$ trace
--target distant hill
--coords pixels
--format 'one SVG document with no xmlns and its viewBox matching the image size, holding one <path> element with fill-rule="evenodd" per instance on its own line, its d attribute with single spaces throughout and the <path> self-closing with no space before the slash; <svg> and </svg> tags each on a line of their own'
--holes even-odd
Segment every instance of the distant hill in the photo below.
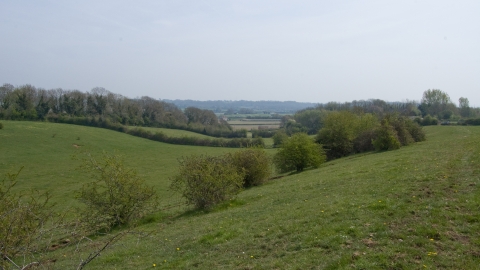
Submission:
<svg viewBox="0 0 480 270">
<path fill-rule="evenodd" d="M 171 100 L 165 99 L 161 101 L 175 104 L 178 107 L 182 109 L 189 107 L 194 107 L 211 110 L 215 112 L 225 112 L 229 110 L 237 111 L 241 109 L 250 109 L 256 111 L 263 111 L 273 113 L 291 113 L 310 107 L 315 107 L 319 103 L 313 103 L 290 101 L 253 101 L 241 100 L 237 101 L 221 100 L 197 101 L 199 100 Z"/>
</svg>

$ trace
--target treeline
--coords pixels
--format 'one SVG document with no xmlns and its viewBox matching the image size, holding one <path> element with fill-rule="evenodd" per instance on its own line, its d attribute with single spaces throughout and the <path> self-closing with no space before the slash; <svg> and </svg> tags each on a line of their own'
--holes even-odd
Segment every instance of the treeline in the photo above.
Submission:
<svg viewBox="0 0 480 270">
<path fill-rule="evenodd" d="M 289 135 L 300 132 L 304 132 L 312 135 L 317 133 L 324 125 L 325 119 L 330 112 L 347 111 L 358 115 L 367 114 L 372 114 L 380 119 L 389 114 L 395 114 L 412 119 L 419 124 L 425 126 L 443 124 L 454 122 L 471 125 L 476 121 L 467 119 L 480 118 L 480 109 L 470 107 L 468 98 L 459 98 L 458 108 L 451 100 L 447 93 L 436 89 L 424 91 L 421 102 L 412 101 L 400 102 L 387 102 L 382 100 L 376 99 L 347 102 L 343 103 L 333 102 L 322 104 L 296 112 L 293 116 L 284 116 L 281 120 L 281 128 Z M 257 136 L 267 137 L 268 133 L 272 136 L 273 132 L 263 131 L 259 131 Z"/>
<path fill-rule="evenodd" d="M 239 138 L 246 138 L 246 130 L 234 131 L 227 122 L 220 119 L 212 111 L 189 107 L 183 111 L 173 104 L 161 101 L 145 96 L 140 98 L 132 99 L 110 92 L 102 88 L 95 88 L 88 92 L 81 92 L 77 90 L 71 90 L 55 89 L 47 90 L 28 85 L 16 87 L 5 83 L 0 89 L 0 119 L 15 120 L 34 120 L 68 123 L 73 122 L 79 125 L 88 121 L 88 125 L 97 126 L 95 122 L 100 119 L 105 122 L 130 126 L 160 127 L 186 130 L 216 137 Z"/>
</svg>

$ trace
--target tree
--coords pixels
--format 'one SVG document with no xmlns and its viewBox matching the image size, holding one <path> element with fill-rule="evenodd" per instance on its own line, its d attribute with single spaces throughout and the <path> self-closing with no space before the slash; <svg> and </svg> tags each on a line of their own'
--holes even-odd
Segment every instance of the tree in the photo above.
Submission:
<svg viewBox="0 0 480 270">
<path fill-rule="evenodd" d="M 436 89 L 428 90 L 424 91 L 420 107 L 419 107 L 423 115 L 429 114 L 433 116 L 436 116 L 440 118 L 444 118 L 446 116 L 450 117 L 454 112 L 451 110 L 455 107 L 452 103 L 448 94 L 440 90 Z M 444 113 L 449 110 L 453 112 Z"/>
<path fill-rule="evenodd" d="M 185 157 L 179 160 L 179 172 L 175 176 L 171 178 L 171 189 L 180 193 L 186 200 L 187 204 L 193 205 L 199 209 L 208 209 L 219 203 L 233 198 L 241 190 L 244 179 L 244 173 L 239 171 L 233 163 L 224 157 L 219 157 L 204 155 L 195 156 Z"/>
<path fill-rule="evenodd" d="M 115 226 L 133 222 L 138 220 L 145 215 L 157 209 L 158 203 L 158 198 L 154 189 L 146 185 L 143 179 L 140 178 L 135 170 L 127 168 L 119 156 L 104 154 L 103 159 L 100 163 L 88 153 L 81 168 L 90 173 L 95 180 L 92 182 L 83 186 L 79 193 L 78 197 L 81 202 L 85 204 L 82 217 L 84 222 L 90 226 L 93 230 L 105 229 L 109 229 Z"/>
<path fill-rule="evenodd" d="M 310 167 L 316 168 L 326 160 L 326 157 L 321 145 L 317 144 L 305 133 L 296 133 L 282 144 L 274 157 L 274 163 L 280 172 L 287 172 L 295 170 L 298 172 Z"/>
<path fill-rule="evenodd" d="M 282 143 L 288 139 L 288 136 L 285 131 L 286 130 L 280 129 L 278 130 L 277 130 L 273 136 L 274 147 L 279 147 Z"/>
<path fill-rule="evenodd" d="M 295 121 L 308 129 L 308 134 L 316 134 L 322 126 L 323 122 L 323 120 L 326 114 L 325 111 L 316 109 L 307 109 L 296 113 L 294 116 Z"/>
<path fill-rule="evenodd" d="M 469 117 L 470 115 L 470 109 L 469 102 L 468 98 L 460 97 L 459 100 L 460 115 L 463 117 Z"/>
</svg>

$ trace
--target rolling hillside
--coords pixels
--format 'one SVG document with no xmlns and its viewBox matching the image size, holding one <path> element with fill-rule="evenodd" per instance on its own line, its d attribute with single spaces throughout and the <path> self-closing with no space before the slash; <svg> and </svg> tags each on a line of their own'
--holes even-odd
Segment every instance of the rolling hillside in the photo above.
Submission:
<svg viewBox="0 0 480 270">
<path fill-rule="evenodd" d="M 169 185 L 168 177 L 174 174 L 178 164 L 176 159 L 193 154 L 218 154 L 236 150 L 224 148 L 173 145 L 147 140 L 122 133 L 104 129 L 73 125 L 35 122 L 3 121 L 4 129 L 0 130 L 0 174 L 17 172 L 22 166 L 24 167 L 19 177 L 18 189 L 37 189 L 41 191 L 49 191 L 54 195 L 53 202 L 61 202 L 64 206 L 75 205 L 76 201 L 73 198 L 74 192 L 84 183 L 89 183 L 89 175 L 77 169 L 82 163 L 77 159 L 82 157 L 82 153 L 88 152 L 100 159 L 103 150 L 111 154 L 116 153 L 123 156 L 128 166 L 136 169 L 149 185 L 154 185 L 161 196 L 172 197 L 171 193 L 167 190 Z M 178 131 L 171 134 L 189 134 L 192 132 Z"/>
<path fill-rule="evenodd" d="M 197 211 L 184 207 L 178 207 L 153 216 L 137 229 L 151 233 L 148 237 L 128 236 L 88 265 L 88 269 L 259 269 L 476 269 L 480 263 L 480 127 L 448 126 L 426 127 L 427 141 L 389 152 L 363 154 L 328 162 L 318 169 L 290 175 L 271 181 L 263 186 L 245 190 L 234 200 L 221 205 L 209 212 Z M 165 200 L 179 201 L 165 190 L 168 185 L 168 175 L 173 175 L 178 157 L 195 153 L 219 154 L 233 149 L 208 148 L 162 144 L 111 131 L 92 128 L 56 124 L 6 121 L 4 130 L 0 130 L 0 174 L 25 165 L 20 178 L 20 188 L 35 187 L 41 189 L 51 189 L 58 201 L 67 200 L 73 205 L 72 192 L 88 179 L 75 170 L 77 162 L 69 157 L 83 150 L 98 154 L 103 150 L 116 151 L 125 155 L 128 164 L 137 169 L 150 184 L 154 184 Z M 55 265 L 57 269 L 74 268 L 79 257 L 73 246 L 52 252 L 51 257 L 58 259 Z"/>
</svg>

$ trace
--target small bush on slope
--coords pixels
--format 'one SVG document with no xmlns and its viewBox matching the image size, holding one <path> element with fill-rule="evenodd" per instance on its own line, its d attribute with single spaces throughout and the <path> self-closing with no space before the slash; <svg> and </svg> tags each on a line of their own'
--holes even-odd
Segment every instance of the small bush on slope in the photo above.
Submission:
<svg viewBox="0 0 480 270">
<path fill-rule="evenodd" d="M 15 257 L 19 255 L 27 256 L 37 251 L 42 248 L 42 238 L 50 231 L 44 228 L 48 225 L 52 225 L 52 220 L 53 214 L 51 205 L 47 204 L 49 198 L 48 194 L 21 194 L 13 192 L 12 188 L 16 185 L 19 172 L 15 174 L 7 174 L 5 179 L 0 184 L 0 269 L 9 269 L 10 264 Z"/>
<path fill-rule="evenodd" d="M 236 167 L 239 173 L 244 174 L 243 185 L 245 187 L 257 186 L 263 184 L 268 178 L 271 174 L 271 168 L 270 164 L 271 162 L 269 158 L 264 150 L 259 148 L 249 148 L 251 149 L 242 150 L 231 154 L 227 154 L 226 158 L 231 160 L 232 164 Z"/>
<path fill-rule="evenodd" d="M 242 188 L 245 172 L 240 172 L 229 160 L 221 156 L 217 157 L 205 155 L 196 156 L 185 157 L 179 160 L 180 167 L 177 175 L 171 178 L 171 189 L 180 193 L 186 200 L 187 204 L 191 204 L 200 209 L 207 209 L 219 203 L 233 198 Z"/>
<path fill-rule="evenodd" d="M 78 196 L 79 200 L 86 206 L 81 215 L 83 221 L 93 229 L 97 230 L 102 229 L 109 229 L 115 226 L 138 221 L 142 217 L 158 208 L 158 198 L 153 188 L 146 185 L 143 179 L 138 176 L 136 171 L 125 166 L 119 156 L 104 154 L 103 160 L 99 162 L 88 154 L 88 158 L 84 160 L 83 169 L 91 173 L 95 181 L 83 186 Z"/>
<path fill-rule="evenodd" d="M 320 144 L 316 144 L 306 133 L 296 133 L 282 144 L 276 155 L 274 157 L 274 164 L 280 172 L 287 172 L 295 170 L 298 172 L 310 167 L 316 168 L 326 160 L 326 156 Z"/>
</svg>

